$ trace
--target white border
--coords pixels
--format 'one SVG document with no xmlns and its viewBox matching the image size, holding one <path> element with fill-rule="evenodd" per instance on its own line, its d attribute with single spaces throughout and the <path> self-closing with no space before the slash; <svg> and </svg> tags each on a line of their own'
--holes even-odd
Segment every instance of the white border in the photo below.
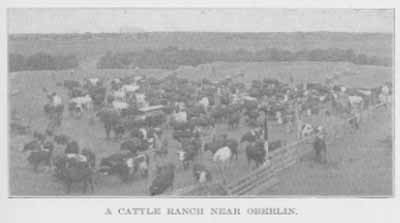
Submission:
<svg viewBox="0 0 400 223">
<path fill-rule="evenodd" d="M 317 199 L 310 198 L 292 199 L 272 198 L 260 199 L 242 199 L 238 198 L 232 199 L 170 199 L 166 198 L 148 199 L 135 198 L 131 199 L 8 199 L 7 166 L 7 140 L 6 120 L 7 90 L 6 51 L 7 47 L 6 40 L 6 8 L 15 7 L 158 7 L 194 7 L 217 8 L 251 8 L 255 7 L 270 8 L 392 8 L 400 9 L 395 1 L 384 0 L 376 1 L 366 0 L 354 1 L 344 1 L 282 0 L 269 3 L 262 1 L 195 1 L 191 0 L 187 1 L 134 1 L 130 0 L 106 1 L 80 1 L 76 0 L 38 1 L 17 0 L 12 2 L 8 0 L 1 3 L 0 20 L 1 31 L 0 40 L 1 57 L 0 64 L 2 72 L 0 84 L 2 112 L 0 117 L 1 129 L 0 165 L 1 169 L 0 180 L 0 192 L 1 196 L 0 211 L 0 222 L 22 222 L 33 221 L 62 223 L 63 222 L 86 221 L 106 222 L 113 221 L 164 221 L 184 222 L 191 221 L 196 222 L 225 220 L 230 221 L 263 221 L 286 222 L 290 221 L 319 222 L 400 222 L 400 202 L 398 194 L 400 184 L 397 170 L 394 180 L 396 186 L 395 193 L 395 198 L 381 199 L 345 199 L 341 198 Z M 296 207 L 300 215 L 294 216 L 264 216 L 256 217 L 243 215 L 238 217 L 214 216 L 190 216 L 186 217 L 160 216 L 103 216 L 106 207 L 114 208 L 123 207 L 259 207 Z M 398 83 L 396 88 L 395 109 L 397 114 L 399 107 L 399 89 Z M 395 42 L 396 50 L 396 65 L 399 51 L 399 43 L 397 38 Z M 399 130 L 399 119 L 396 118 L 395 133 Z M 395 169 L 399 170 L 398 156 L 395 163 Z M 395 82 L 399 83 L 399 77 L 395 74 Z M 397 138 L 395 144 L 395 150 L 399 147 Z M 396 18 L 396 31 L 399 23 Z"/>
</svg>

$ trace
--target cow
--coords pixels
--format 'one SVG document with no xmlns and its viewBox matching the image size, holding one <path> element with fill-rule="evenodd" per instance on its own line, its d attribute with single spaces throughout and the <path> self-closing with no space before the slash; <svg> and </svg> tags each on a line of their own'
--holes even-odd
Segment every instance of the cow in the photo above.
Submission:
<svg viewBox="0 0 400 223">
<path fill-rule="evenodd" d="M 33 134 L 33 138 L 39 141 L 40 142 L 44 142 L 46 140 L 46 136 L 45 134 L 38 131 L 34 131 Z"/>
<path fill-rule="evenodd" d="M 90 188 L 91 192 L 94 192 L 94 182 L 93 178 L 94 172 L 94 166 L 92 166 L 91 162 L 88 162 L 88 158 L 82 159 L 77 158 L 66 155 L 62 155 L 55 158 L 54 164 L 55 166 L 56 177 L 64 182 L 66 186 L 66 193 L 69 194 L 71 190 L 72 183 L 83 183 L 84 187 L 83 188 L 83 193 L 86 193 L 88 185 Z"/>
<path fill-rule="evenodd" d="M 157 166 L 156 173 L 156 175 L 151 184 L 149 188 L 149 194 L 152 196 L 159 195 L 163 193 L 169 188 L 173 189 L 173 185 L 175 176 L 175 170 L 176 168 L 174 164 L 170 163 L 169 163 L 162 166 Z"/>
<path fill-rule="evenodd" d="M 231 148 L 227 146 L 224 146 L 224 147 L 217 149 L 213 154 L 213 161 L 215 162 L 219 162 L 224 163 L 233 158 L 233 152 Z"/>
<path fill-rule="evenodd" d="M 54 149 L 54 145 L 48 142 L 46 143 L 41 144 L 40 141 L 34 140 L 24 145 L 22 152 L 30 152 L 30 153 L 27 158 L 28 161 L 33 167 L 34 172 L 38 172 L 38 168 L 41 163 L 45 163 L 48 167 L 51 167 L 51 162 L 52 154 Z"/>
<path fill-rule="evenodd" d="M 148 154 L 142 153 L 144 154 L 140 154 L 133 157 L 131 157 L 126 160 L 126 164 L 129 169 L 129 175 L 131 175 L 139 171 L 140 175 L 144 178 L 147 178 L 149 173 L 149 169 L 150 159 Z"/>
<path fill-rule="evenodd" d="M 270 152 L 280 148 L 284 146 L 285 144 L 286 143 L 282 140 L 273 140 L 275 141 L 268 142 L 268 151 Z"/>
<path fill-rule="evenodd" d="M 97 113 L 96 116 L 100 118 L 100 120 L 104 125 L 105 130 L 106 134 L 106 138 L 109 139 L 110 137 L 111 130 L 115 130 L 115 128 L 118 124 L 120 119 L 119 113 L 112 109 L 103 109 Z"/>
<path fill-rule="evenodd" d="M 97 107 L 94 108 L 99 108 L 103 105 L 104 105 L 107 92 L 107 89 L 104 87 L 98 87 L 91 89 L 89 92 L 89 94 L 93 101 L 93 105 Z"/>
<path fill-rule="evenodd" d="M 64 134 L 59 134 L 61 135 L 56 135 L 52 138 L 54 138 L 54 142 L 59 145 L 67 145 L 70 141 L 71 140 L 70 137 Z"/>
<path fill-rule="evenodd" d="M 101 159 L 100 164 L 99 172 L 105 175 L 118 175 L 120 178 L 122 182 L 126 183 L 130 179 L 132 171 L 134 167 L 134 159 L 130 159 L 135 157 L 136 156 L 131 153 L 115 153 Z"/>
<path fill-rule="evenodd" d="M 49 117 L 49 119 L 56 122 L 57 126 L 61 125 L 62 117 L 64 110 L 64 105 L 62 104 L 54 105 L 50 104 L 46 104 L 45 106 L 44 104 L 44 111 L 47 117 Z"/>
<path fill-rule="evenodd" d="M 228 115 L 228 126 L 232 129 L 237 128 L 239 126 L 240 122 L 241 116 L 240 112 L 236 111 L 237 112 L 233 112 Z"/>
<path fill-rule="evenodd" d="M 266 156 L 267 152 L 264 147 L 264 143 L 259 142 L 255 142 L 248 145 L 247 144 L 246 150 L 246 154 L 248 165 L 250 166 L 251 161 L 254 161 L 255 163 L 255 167 L 257 168 L 262 165 L 266 162 Z"/>
<path fill-rule="evenodd" d="M 353 109 L 358 108 L 360 109 L 364 107 L 363 105 L 364 101 L 363 103 L 363 98 L 361 96 L 357 96 L 353 95 L 355 96 L 349 95 L 351 96 L 348 96 L 350 104 L 351 105 Z"/>
<path fill-rule="evenodd" d="M 123 110 L 129 109 L 130 105 L 127 103 L 122 101 L 116 100 L 115 99 L 112 103 L 113 108 L 117 111 L 120 112 Z"/>
<path fill-rule="evenodd" d="M 360 123 L 361 119 L 361 114 L 357 112 L 354 112 L 354 116 L 349 119 L 348 122 L 351 128 L 355 130 L 358 130 L 359 128 Z"/>
<path fill-rule="evenodd" d="M 71 90 L 74 88 L 78 88 L 82 86 L 81 85 L 79 81 L 71 80 L 64 80 L 63 85 L 66 89 Z"/>
<path fill-rule="evenodd" d="M 71 99 L 70 100 L 70 104 L 75 104 L 77 108 L 80 108 L 82 112 L 84 108 L 85 109 L 90 109 L 92 104 L 92 99 L 89 94 L 85 94 L 87 95 L 79 97 L 75 97 Z"/>
<path fill-rule="evenodd" d="M 64 152 L 66 154 L 79 154 L 80 150 L 79 146 L 77 142 L 78 141 L 73 140 L 69 142 L 68 142 Z"/>
<path fill-rule="evenodd" d="M 161 143 L 160 138 L 159 140 L 157 136 L 156 143 L 156 144 L 154 152 L 154 158 L 165 158 L 168 154 L 168 144 L 169 144 L 167 139 L 165 138 L 164 138 Z"/>
<path fill-rule="evenodd" d="M 254 128 L 247 132 L 241 137 L 240 142 L 240 143 L 244 143 L 245 142 L 250 143 L 254 142 L 262 137 L 263 131 L 261 128 Z"/>
<path fill-rule="evenodd" d="M 204 97 L 197 103 L 200 105 L 204 108 L 206 112 L 207 112 L 209 105 L 210 107 L 210 101 L 209 103 L 208 97 Z"/>
<path fill-rule="evenodd" d="M 184 170 L 186 170 L 191 162 L 193 162 L 195 158 L 197 153 L 196 152 L 193 148 L 185 148 L 177 151 L 178 159 L 182 164 Z"/>
<path fill-rule="evenodd" d="M 204 165 L 196 163 L 196 164 L 193 165 L 193 169 L 192 170 L 193 176 L 196 182 L 200 183 L 201 184 L 202 184 L 213 181 L 212 180 L 212 175 L 210 171 Z"/>
<path fill-rule="evenodd" d="M 137 138 L 133 138 L 133 139 L 125 141 L 120 145 L 120 150 L 124 151 L 125 150 L 131 152 L 135 156 L 140 149 L 138 148 L 143 145 L 142 144 L 141 139 Z"/>
<path fill-rule="evenodd" d="M 307 123 L 303 123 L 301 126 L 300 131 L 300 139 L 310 136 L 314 133 L 315 133 L 315 129 L 312 125 Z"/>
</svg>

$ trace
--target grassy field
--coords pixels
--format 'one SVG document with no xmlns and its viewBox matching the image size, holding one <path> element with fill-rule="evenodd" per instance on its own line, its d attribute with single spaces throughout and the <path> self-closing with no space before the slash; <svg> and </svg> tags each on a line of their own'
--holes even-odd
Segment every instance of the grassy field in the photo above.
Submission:
<svg viewBox="0 0 400 223">
<path fill-rule="evenodd" d="M 387 138 L 391 139 L 391 115 L 382 113 L 375 117 L 372 121 L 368 120 L 366 126 L 358 136 L 356 141 L 348 142 L 354 137 L 349 135 L 338 143 L 334 142 L 329 146 L 330 158 L 330 163 L 344 162 L 354 158 L 357 162 L 347 162 L 345 166 L 335 169 L 335 165 L 324 168 L 311 168 L 312 162 L 308 160 L 282 174 L 282 183 L 272 191 L 265 191 L 263 195 L 310 194 L 329 193 L 342 195 L 360 193 L 368 195 L 382 194 L 391 195 L 391 148 L 382 147 L 378 142 Z M 333 75 L 340 75 L 339 82 L 349 86 L 366 87 L 374 87 L 391 80 L 392 68 L 369 66 L 359 66 L 347 63 L 315 63 L 305 62 L 283 63 L 218 63 L 202 65 L 195 67 L 182 67 L 174 72 L 189 79 L 204 78 L 217 79 L 240 72 L 246 73 L 244 78 L 236 80 L 248 83 L 252 80 L 267 77 L 276 77 L 286 82 L 292 75 L 296 82 L 307 81 L 316 81 L 320 82 Z M 20 90 L 18 94 L 9 97 L 10 109 L 16 111 L 17 115 L 30 122 L 34 129 L 44 130 L 47 122 L 43 114 L 42 108 L 46 101 L 45 97 L 42 91 L 43 87 L 57 91 L 65 97 L 65 91 L 57 87 L 55 83 L 67 79 L 75 79 L 80 80 L 84 77 L 114 77 L 124 75 L 140 74 L 161 77 L 172 72 L 163 70 L 95 70 L 92 61 L 85 64 L 71 76 L 69 71 L 43 71 L 11 73 L 9 80 L 9 91 Z M 33 173 L 20 149 L 31 138 L 24 136 L 11 136 L 9 153 L 10 163 L 10 195 L 64 195 L 64 187 L 45 172 Z M 66 115 L 61 131 L 77 139 L 80 145 L 87 146 L 95 151 L 99 159 L 119 150 L 119 143 L 105 140 L 104 130 L 98 121 L 93 125 L 89 125 L 88 116 L 84 117 L 80 120 L 71 119 Z M 96 191 L 94 195 L 146 195 L 149 182 L 138 177 L 132 183 L 124 184 L 114 177 L 97 176 L 96 181 Z M 229 182 L 250 171 L 244 158 L 244 152 L 240 151 L 239 160 L 226 170 L 224 174 Z M 190 171 L 183 171 L 182 167 L 178 166 L 175 184 L 176 188 L 194 184 Z M 294 140 L 294 134 L 286 135 L 283 126 L 270 125 L 270 138 L 278 139 Z M 198 161 L 204 163 L 210 167 L 216 178 L 221 178 L 220 172 L 216 170 L 216 166 L 212 163 L 210 154 L 203 154 Z M 238 130 L 228 131 L 225 125 L 218 126 L 219 132 L 227 132 L 231 137 L 238 138 L 248 129 L 242 125 Z M 174 142 L 170 146 L 169 160 L 177 162 L 175 151 L 178 145 Z M 342 176 L 341 181 L 329 181 L 332 172 L 332 168 Z M 81 185 L 73 187 L 73 195 L 81 195 Z M 315 117 L 309 122 L 322 123 L 324 117 Z M 384 129 L 378 133 L 374 130 L 375 126 Z M 324 182 L 332 182 L 331 187 L 325 187 Z M 213 76 L 211 66 L 215 69 L 217 76 Z M 352 174 L 358 174 L 360 177 L 350 178 Z M 362 188 L 358 192 L 353 188 Z"/>
</svg>

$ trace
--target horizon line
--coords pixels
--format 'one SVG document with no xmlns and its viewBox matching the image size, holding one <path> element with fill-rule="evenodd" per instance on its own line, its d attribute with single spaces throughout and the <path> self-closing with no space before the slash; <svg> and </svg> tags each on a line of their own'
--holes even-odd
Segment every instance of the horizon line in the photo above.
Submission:
<svg viewBox="0 0 400 223">
<path fill-rule="evenodd" d="M 395 32 L 363 32 L 335 31 L 324 30 L 306 31 L 242 31 L 244 32 L 238 31 L 212 31 L 190 30 L 156 30 L 154 31 L 149 31 L 127 32 L 112 31 L 108 32 L 45 32 L 31 33 L 33 32 L 9 33 L 8 31 L 7 35 L 47 35 L 51 34 L 55 35 L 70 34 L 88 34 L 86 33 L 93 34 L 131 34 L 152 33 L 209 33 L 232 34 L 250 34 L 248 33 L 256 34 L 279 33 L 332 33 L 355 34 L 392 34 Z"/>
</svg>

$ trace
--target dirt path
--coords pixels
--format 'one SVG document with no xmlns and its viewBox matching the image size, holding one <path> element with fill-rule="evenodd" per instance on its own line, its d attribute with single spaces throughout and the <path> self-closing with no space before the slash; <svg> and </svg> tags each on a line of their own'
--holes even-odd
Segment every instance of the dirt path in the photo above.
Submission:
<svg viewBox="0 0 400 223">
<path fill-rule="evenodd" d="M 341 137 L 328 145 L 328 165 L 323 165 L 317 164 L 314 160 L 314 154 L 309 154 L 300 162 L 279 174 L 280 183 L 275 187 L 261 193 L 263 195 L 339 195 L 343 196 L 347 195 L 358 196 L 390 196 L 392 193 L 392 158 L 391 137 L 392 133 L 391 115 L 390 111 L 385 111 L 381 108 L 363 122 L 360 131 L 352 134 L 345 130 Z"/>
</svg>

